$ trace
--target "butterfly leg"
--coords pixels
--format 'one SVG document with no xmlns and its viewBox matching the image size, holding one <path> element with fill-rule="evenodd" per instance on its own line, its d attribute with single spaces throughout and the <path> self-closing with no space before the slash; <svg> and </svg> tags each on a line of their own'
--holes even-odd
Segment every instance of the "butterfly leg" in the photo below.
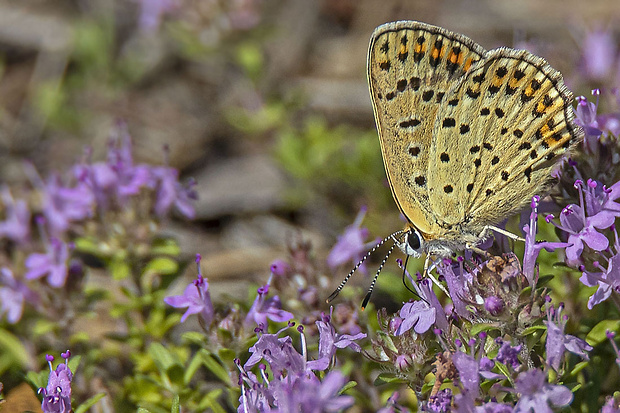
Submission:
<svg viewBox="0 0 620 413">
<path fill-rule="evenodd" d="M 525 242 L 525 239 L 519 236 L 501 228 L 493 226 L 485 226 L 483 230 L 480 235 L 480 238 L 483 238 L 485 234 L 489 232 L 490 231 L 496 232 L 516 241 Z"/>
<path fill-rule="evenodd" d="M 430 269 L 429 268 L 429 264 L 431 260 L 430 255 L 427 254 L 426 257 L 424 265 L 424 277 L 428 276 L 435 285 L 441 290 L 449 297 L 449 293 L 442 283 L 440 283 L 437 279 L 431 272 L 433 268 L 435 268 L 440 259 L 438 259 L 434 260 L 432 265 Z"/>
<path fill-rule="evenodd" d="M 491 258 L 491 254 L 488 252 L 474 245 L 468 245 L 470 244 L 466 245 L 466 249 L 470 250 L 486 258 L 487 259 Z"/>
</svg>

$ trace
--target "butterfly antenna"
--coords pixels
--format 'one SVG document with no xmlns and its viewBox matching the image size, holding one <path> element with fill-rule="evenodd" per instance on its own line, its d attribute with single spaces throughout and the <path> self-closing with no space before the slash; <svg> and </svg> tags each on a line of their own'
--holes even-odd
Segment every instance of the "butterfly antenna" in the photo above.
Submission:
<svg viewBox="0 0 620 413">
<path fill-rule="evenodd" d="M 395 236 L 400 234 L 405 231 L 400 230 L 388 236 L 383 239 L 378 243 L 369 251 L 366 254 L 355 266 L 343 280 L 334 292 L 327 298 L 326 302 L 329 303 L 337 297 L 348 281 L 355 272 L 365 261 L 373 253 L 387 241 L 390 239 L 394 239 Z"/>
<path fill-rule="evenodd" d="M 388 251 L 386 255 L 382 261 L 375 275 L 367 293 L 363 301 L 361 306 L 362 310 L 364 310 L 370 298 L 379 275 L 383 268 L 389 257 L 393 251 L 396 245 L 397 244 L 393 244 Z"/>
</svg>

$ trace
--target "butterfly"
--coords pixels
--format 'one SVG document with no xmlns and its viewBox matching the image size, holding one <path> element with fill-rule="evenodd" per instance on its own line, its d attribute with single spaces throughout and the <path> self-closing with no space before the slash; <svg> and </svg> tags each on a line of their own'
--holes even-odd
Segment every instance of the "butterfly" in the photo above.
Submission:
<svg viewBox="0 0 620 413">
<path fill-rule="evenodd" d="M 408 256 L 418 257 L 427 253 L 426 270 L 429 256 L 446 257 L 459 250 L 474 248 L 494 231 L 506 233 L 495 225 L 523 209 L 534 195 L 546 193 L 554 180 L 553 174 L 563 159 L 583 138 L 583 130 L 574 123 L 573 96 L 565 86 L 561 75 L 542 58 L 525 51 L 504 47 L 487 51 L 467 37 L 430 24 L 414 21 L 398 21 L 379 26 L 371 36 L 367 63 L 369 87 L 387 179 L 396 205 L 407 221 L 405 228 L 382 241 L 372 251 L 390 239 Z M 353 271 L 329 299 L 335 297 Z"/>
</svg>

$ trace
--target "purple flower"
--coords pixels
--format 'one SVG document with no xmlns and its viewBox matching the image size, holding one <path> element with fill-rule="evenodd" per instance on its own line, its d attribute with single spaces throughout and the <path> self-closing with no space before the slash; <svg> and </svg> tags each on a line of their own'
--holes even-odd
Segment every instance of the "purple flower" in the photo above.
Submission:
<svg viewBox="0 0 620 413">
<path fill-rule="evenodd" d="M 39 389 L 39 393 L 43 395 L 42 409 L 44 413 L 67 413 L 71 412 L 71 383 L 73 375 L 68 365 L 68 360 L 70 356 L 69 350 L 65 353 L 60 354 L 65 359 L 65 363 L 57 365 L 56 370 L 53 370 L 52 362 L 55 358 L 50 355 L 46 355 L 50 370 L 47 387 Z"/>
<path fill-rule="evenodd" d="M 423 279 L 416 283 L 407 271 L 405 273 L 409 278 L 417 293 L 421 300 L 405 303 L 399 313 L 400 321 L 395 333 L 398 336 L 403 334 L 412 328 L 416 333 L 421 334 L 427 331 L 435 323 L 439 329 L 446 331 L 448 328 L 448 323 L 446 314 L 431 286 L 429 279 Z M 402 267 L 402 260 L 397 260 L 400 266 Z"/>
<path fill-rule="evenodd" d="M 516 380 L 515 385 L 516 390 L 521 396 L 514 410 L 515 413 L 528 413 L 532 412 L 537 413 L 553 412 L 549 405 L 550 404 L 555 407 L 559 407 L 566 406 L 571 403 L 573 396 L 572 392 L 566 387 L 561 385 L 555 385 L 547 383 L 547 378 L 543 371 L 536 369 L 530 369 L 530 370 L 520 373 Z"/>
<path fill-rule="evenodd" d="M 419 300 L 417 301 L 405 303 L 399 311 L 399 315 L 402 320 L 396 331 L 397 336 L 401 335 L 413 328 L 416 333 L 421 334 L 429 330 L 431 326 L 435 323 L 436 317 L 436 309 L 424 301 Z"/>
<path fill-rule="evenodd" d="M 283 322 L 291 320 L 293 318 L 293 314 L 287 311 L 281 309 L 281 301 L 277 295 L 269 299 L 265 299 L 269 291 L 269 283 L 264 286 L 257 289 L 257 296 L 245 319 L 245 324 L 250 324 L 253 322 L 257 325 L 267 326 L 267 318 L 275 322 Z"/>
<path fill-rule="evenodd" d="M 620 247 L 616 243 L 614 246 L 616 250 L 616 254 L 612 256 L 609 260 L 606 268 L 598 262 L 596 262 L 592 265 L 603 271 L 597 273 L 593 272 L 583 271 L 580 281 L 585 285 L 589 287 L 599 286 L 597 290 L 588 300 L 588 308 L 591 309 L 596 305 L 608 299 L 613 291 L 620 292 L 620 251 L 619 253 Z"/>
<path fill-rule="evenodd" d="M 459 373 L 459 379 L 465 391 L 474 399 L 478 397 L 480 392 L 479 383 L 480 385 L 479 370 L 479 362 L 474 357 L 460 351 L 456 351 L 452 356 L 452 360 Z"/>
<path fill-rule="evenodd" d="M 437 392 L 437 394 L 430 396 L 428 401 L 422 406 L 421 411 L 427 412 L 440 413 L 448 413 L 451 411 L 451 407 L 453 396 L 451 389 L 447 388 Z"/>
<path fill-rule="evenodd" d="M 6 313 L 8 323 L 15 324 L 20 320 L 22 315 L 24 302 L 27 302 L 32 305 L 38 301 L 38 296 L 23 283 L 15 279 L 12 272 L 7 268 L 4 267 L 0 269 L 0 318 Z"/>
<path fill-rule="evenodd" d="M 68 272 L 68 262 L 70 255 L 70 249 L 68 244 L 56 238 L 52 238 L 47 245 L 47 252 L 43 254 L 41 253 L 33 253 L 28 256 L 25 261 L 26 271 L 25 278 L 29 280 L 37 279 L 47 275 L 47 280 L 50 286 L 57 288 L 62 287 L 65 283 Z"/>
<path fill-rule="evenodd" d="M 61 183 L 59 176 L 53 175 L 49 177 L 43 191 L 43 212 L 50 230 L 52 236 L 59 236 L 67 230 L 71 222 L 79 221 L 88 217 L 92 216 L 95 198 L 93 193 L 88 185 L 80 182 L 74 187 L 64 187 Z"/>
<path fill-rule="evenodd" d="M 574 110 L 575 114 L 575 122 L 582 127 L 585 133 L 584 140 L 584 146 L 587 152 L 593 154 L 598 153 L 598 148 L 599 140 L 603 132 L 600 127 L 597 115 L 598 101 L 598 94 L 597 97 L 597 103 L 590 102 L 583 96 L 576 97 L 577 105 Z"/>
<path fill-rule="evenodd" d="M 563 307 L 559 306 L 557 312 L 550 306 L 547 311 L 547 320 L 544 322 L 547 327 L 546 352 L 547 363 L 557 371 L 559 368 L 565 350 L 580 356 L 586 360 L 589 360 L 588 354 L 593 348 L 583 340 L 571 335 L 564 334 L 564 329 L 567 322 L 567 317 L 561 315 Z"/>
<path fill-rule="evenodd" d="M 176 6 L 177 1 L 173 0 L 137 0 L 140 4 L 139 27 L 144 30 L 149 31 L 157 29 L 161 22 L 162 17 L 167 13 L 171 12 Z"/>
<path fill-rule="evenodd" d="M 125 124 L 119 123 L 115 131 L 115 135 L 110 139 L 109 146 L 107 164 L 116 175 L 116 181 L 114 187 L 117 199 L 121 205 L 128 198 L 138 194 L 142 188 L 152 184 L 151 167 L 144 165 L 134 165 L 132 153 L 132 143 Z"/>
<path fill-rule="evenodd" d="M 291 271 L 291 266 L 285 261 L 281 259 L 276 259 L 271 263 L 270 268 L 271 271 L 274 276 L 279 277 L 286 277 L 290 275 Z"/>
<path fill-rule="evenodd" d="M 516 370 L 521 364 L 517 357 L 520 352 L 522 347 L 523 346 L 519 345 L 512 347 L 509 341 L 505 341 L 500 338 L 496 339 L 496 343 L 500 344 L 500 348 L 497 355 L 496 360 L 499 362 L 511 367 Z"/>
<path fill-rule="evenodd" d="M 540 196 L 535 196 L 532 198 L 531 205 L 532 211 L 530 215 L 530 220 L 529 225 L 525 225 L 523 228 L 525 235 L 525 246 L 523 262 L 523 273 L 526 277 L 530 285 L 534 286 L 536 260 L 541 250 L 544 249 L 550 252 L 558 248 L 564 248 L 569 246 L 569 243 L 549 242 L 536 242 L 537 224 L 538 215 L 537 210 L 540 200 Z"/>
<path fill-rule="evenodd" d="M 352 261 L 355 264 L 361 260 L 368 249 L 374 245 L 374 241 L 366 244 L 364 240 L 368 237 L 369 233 L 368 229 L 360 226 L 366 213 L 366 207 L 362 207 L 355 219 L 354 223 L 346 228 L 342 236 L 339 236 L 337 241 L 331 250 L 327 258 L 327 263 L 330 268 L 334 269 L 339 266 Z M 359 268 L 363 271 L 362 267 Z"/>
<path fill-rule="evenodd" d="M 607 329 L 606 334 L 606 335 L 610 342 L 612 346 L 617 357 L 616 358 L 616 363 L 620 368 L 620 351 L 614 339 L 615 339 L 616 333 L 608 330 Z"/>
<path fill-rule="evenodd" d="M 605 403 L 602 407 L 600 411 L 600 413 L 620 413 L 620 402 L 619 404 L 617 399 L 612 396 L 608 396 Z"/>
<path fill-rule="evenodd" d="M 331 362 L 337 348 L 344 348 L 349 347 L 355 351 L 360 353 L 361 347 L 353 340 L 359 340 L 368 336 L 364 333 L 359 333 L 355 335 L 343 334 L 336 333 L 335 329 L 331 322 L 331 316 L 322 313 L 322 320 L 316 321 L 316 325 L 319 332 L 319 360 L 307 362 L 310 369 L 317 370 L 325 370 Z"/>
<path fill-rule="evenodd" d="M 471 282 L 473 278 L 471 274 L 464 270 L 462 263 L 462 261 L 459 261 L 458 271 L 456 271 L 452 264 L 452 260 L 445 259 L 436 266 L 441 275 L 445 278 L 453 305 L 453 311 L 461 317 L 469 319 L 472 315 L 463 299 L 470 296 L 469 288 L 468 286 Z"/>
<path fill-rule="evenodd" d="M 30 228 L 30 222 L 31 214 L 26 201 L 19 199 L 15 201 L 6 185 L 1 187 L 0 193 L 4 206 L 5 220 L 0 223 L 0 237 L 5 237 L 18 244 L 23 244 L 29 242 Z"/>
<path fill-rule="evenodd" d="M 593 217 L 586 217 L 583 208 L 575 204 L 571 204 L 564 208 L 560 215 L 560 219 L 561 225 L 556 226 L 569 234 L 567 242 L 572 246 L 566 247 L 566 256 L 569 264 L 574 264 L 578 263 L 584 248 L 584 243 L 594 250 L 599 252 L 605 249 L 610 245 L 607 237 L 597 231 L 597 228 L 607 228 L 608 219 L 606 214 L 598 214 Z"/>
<path fill-rule="evenodd" d="M 177 169 L 168 167 L 151 168 L 152 179 L 154 180 L 154 186 L 157 192 L 154 210 L 159 217 L 166 215 L 173 206 L 183 215 L 187 218 L 192 219 L 195 215 L 195 211 L 191 201 L 197 199 L 197 194 L 193 189 L 195 182 L 192 180 L 186 188 L 179 182 L 178 177 L 179 173 Z"/>
<path fill-rule="evenodd" d="M 306 374 L 309 369 L 307 366 L 305 357 L 296 350 L 292 343 L 291 336 L 278 337 L 282 330 L 277 333 L 275 334 L 264 334 L 260 335 L 259 340 L 249 350 L 252 354 L 246 362 L 244 366 L 245 370 L 251 368 L 262 360 L 265 360 L 270 366 L 275 376 L 279 377 L 286 373 L 290 376 L 301 375 Z"/>
<path fill-rule="evenodd" d="M 301 333 L 302 355 L 295 349 L 290 336 L 278 337 L 287 327 L 274 334 L 261 334 L 257 343 L 248 350 L 253 353 L 242 368 L 238 360 L 235 361 L 240 372 L 241 394 L 238 412 L 288 411 L 295 412 L 337 412 L 353 405 L 353 398 L 339 394 L 347 379 L 339 372 L 335 371 L 328 372 L 321 381 L 312 371 L 311 363 L 306 362 L 307 351 L 302 326 L 297 329 Z M 262 384 L 253 373 L 247 370 L 258 364 L 262 359 L 266 362 L 273 373 L 273 377 L 270 382 L 265 372 L 266 366 L 259 363 L 262 379 Z M 342 339 L 342 343 L 348 339 Z"/>
<path fill-rule="evenodd" d="M 479 406 L 475 407 L 474 413 L 511 413 L 514 411 L 512 406 L 496 402 L 489 402 Z M 461 412 L 459 409 L 459 413 Z"/>
<path fill-rule="evenodd" d="M 615 61 L 617 52 L 617 48 L 612 31 L 597 29 L 587 33 L 584 37 L 581 47 L 582 51 L 582 65 L 585 75 L 589 78 L 595 81 L 601 81 L 611 74 L 615 67 Z"/>
<path fill-rule="evenodd" d="M 164 298 L 164 302 L 169 305 L 176 308 L 188 308 L 182 317 L 181 322 L 185 321 L 189 315 L 195 314 L 199 314 L 206 327 L 210 325 L 214 316 L 214 309 L 211 300 L 210 294 L 208 290 L 209 286 L 208 281 L 202 276 L 200 265 L 201 256 L 197 253 L 196 258 L 196 262 L 198 269 L 197 279 L 188 285 L 182 295 L 175 296 L 171 296 Z"/>
<path fill-rule="evenodd" d="M 339 412 L 353 405 L 354 401 L 352 396 L 338 394 L 347 380 L 341 372 L 333 370 L 326 374 L 321 382 L 315 375 L 299 376 L 294 380 L 284 380 L 272 381 L 270 384 L 274 389 L 278 412 Z"/>
</svg>

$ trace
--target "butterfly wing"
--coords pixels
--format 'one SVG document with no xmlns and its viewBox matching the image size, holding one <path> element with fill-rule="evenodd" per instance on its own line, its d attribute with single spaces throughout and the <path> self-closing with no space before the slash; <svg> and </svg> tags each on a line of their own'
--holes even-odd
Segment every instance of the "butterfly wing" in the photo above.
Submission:
<svg viewBox="0 0 620 413">
<path fill-rule="evenodd" d="M 441 103 L 450 107 L 445 95 L 449 87 L 477 62 L 486 51 L 465 36 L 449 32 L 441 28 L 414 21 L 400 21 L 379 26 L 372 35 L 368 55 L 368 75 L 370 90 L 385 168 L 394 198 L 401 212 L 424 234 L 432 234 L 436 231 L 431 213 L 432 205 L 428 192 L 429 186 L 427 173 L 435 116 Z"/>
<path fill-rule="evenodd" d="M 447 92 L 436 116 L 433 132 L 433 142 L 429 157 L 429 177 L 430 205 L 439 222 L 446 227 L 461 225 L 457 230 L 477 234 L 487 225 L 496 224 L 522 209 L 534 195 L 543 195 L 552 181 L 552 174 L 562 156 L 583 138 L 583 131 L 573 123 L 572 94 L 563 83 L 561 74 L 549 66 L 545 60 L 526 51 L 501 48 L 489 52 L 479 61 Z M 446 104 L 445 99 L 456 101 L 455 105 Z"/>
</svg>

